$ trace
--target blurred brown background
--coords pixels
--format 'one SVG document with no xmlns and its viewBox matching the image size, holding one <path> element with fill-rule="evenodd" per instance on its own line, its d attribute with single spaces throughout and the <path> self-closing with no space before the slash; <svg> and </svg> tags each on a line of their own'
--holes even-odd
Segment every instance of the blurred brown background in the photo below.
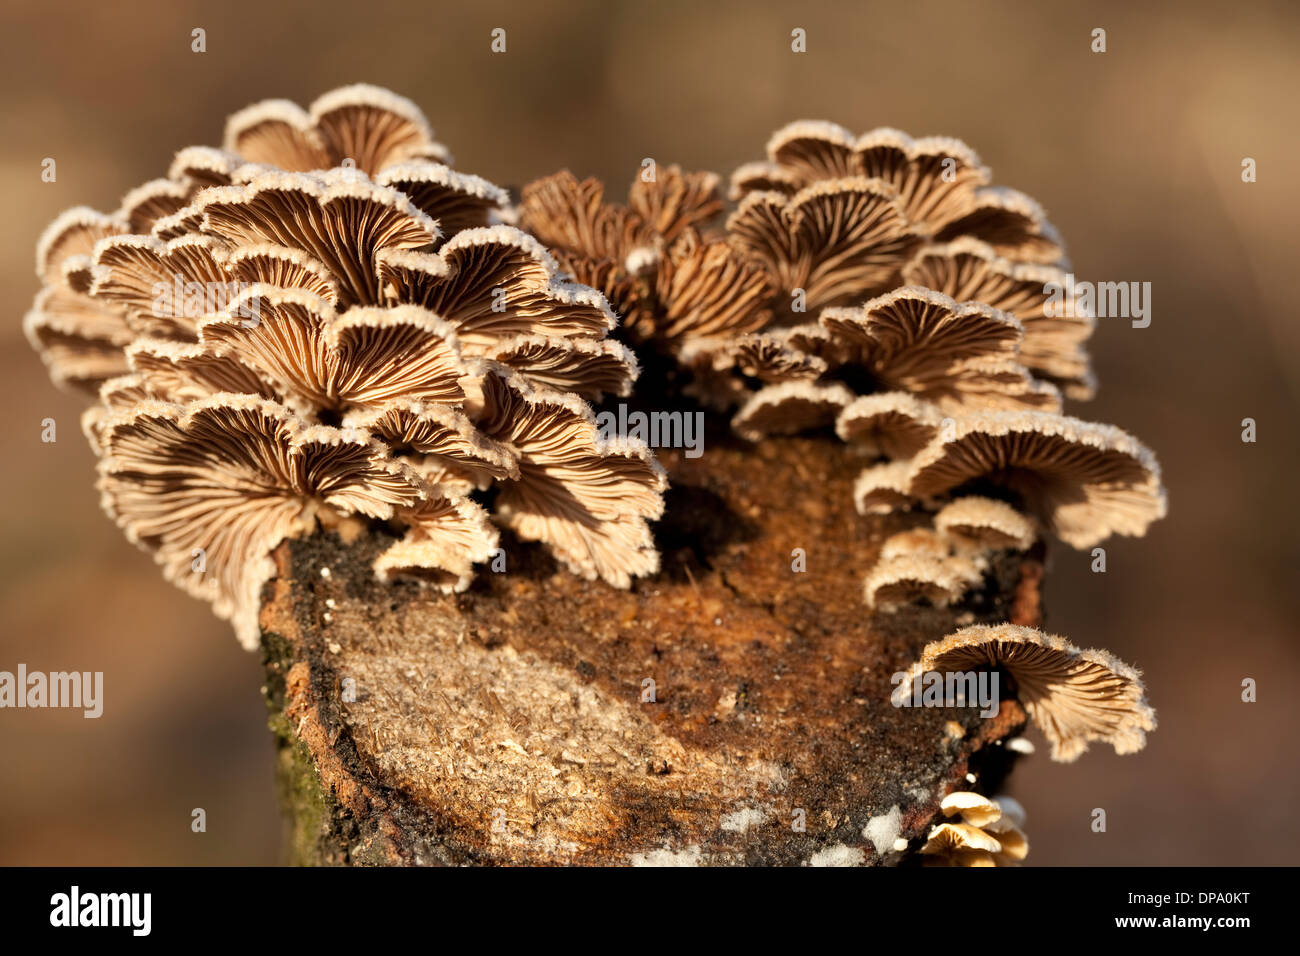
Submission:
<svg viewBox="0 0 1300 956">
<path fill-rule="evenodd" d="M 0 332 L 0 502 L 0 669 L 106 671 L 106 713 L 95 722 L 65 711 L 0 711 L 0 864 L 273 863 L 282 858 L 259 664 L 203 606 L 163 583 L 148 557 L 130 547 L 97 507 L 90 454 L 77 427 L 81 399 L 56 392 L 20 333 L 20 319 L 35 291 L 33 243 L 48 219 L 75 203 L 111 210 L 129 187 L 162 174 L 176 148 L 219 143 L 225 114 L 270 95 L 306 102 L 336 85 L 368 80 L 418 101 L 463 168 L 510 186 L 566 165 L 624 187 L 645 157 L 724 171 L 760 155 L 769 132 L 793 118 L 829 118 L 858 131 L 880 125 L 965 138 L 1004 183 L 1038 197 L 1067 239 L 1079 278 L 1152 282 L 1152 326 L 1104 320 L 1094 341 L 1101 397 L 1070 412 L 1126 427 L 1161 454 L 1172 511 L 1145 539 L 1108 541 L 1108 574 L 1091 574 L 1088 555 L 1056 549 L 1048 590 L 1048 627 L 1084 646 L 1103 646 L 1144 668 L 1161 723 L 1143 754 L 1121 758 L 1097 749 L 1073 765 L 1053 765 L 1041 750 L 1015 773 L 1013 792 L 1029 807 L 1032 863 L 1235 864 L 1295 862 L 1300 668 L 1300 512 L 1295 503 L 1300 346 L 1293 252 L 1300 204 L 1295 103 L 1299 9 L 1294 3 L 1045 4 L 1026 2 L 800 3 L 584 2 L 445 4 L 316 2 L 294 12 L 269 3 L 84 3 L 6 0 L 0 31 L 4 138 L 0 156 L 6 227 L 0 234 L 0 270 L 9 305 Z M 58 443 L 40 443 L 40 419 L 58 419 Z M 1259 681 L 1259 703 L 1239 702 L 1243 677 Z M 1091 808 L 1107 808 L 1109 832 L 1089 831 Z M 507 29 L 508 53 L 489 52 L 491 28 Z M 207 809 L 208 833 L 190 833 L 191 808 Z M 1089 52 L 1092 28 L 1107 29 L 1108 53 Z M 58 183 L 40 182 L 42 158 L 58 160 Z M 1258 420 L 1258 443 L 1240 442 L 1242 418 Z M 1241 159 L 1257 159 L 1259 182 L 1241 183 Z M 792 28 L 807 30 L 808 53 L 790 52 Z M 192 28 L 207 29 L 207 53 L 190 52 Z"/>
</svg>

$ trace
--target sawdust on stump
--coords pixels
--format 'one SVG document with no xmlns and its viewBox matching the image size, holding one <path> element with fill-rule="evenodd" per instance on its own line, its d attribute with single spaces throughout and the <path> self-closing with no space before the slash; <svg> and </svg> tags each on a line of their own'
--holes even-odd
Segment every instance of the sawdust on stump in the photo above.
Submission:
<svg viewBox="0 0 1300 956">
<path fill-rule="evenodd" d="M 475 864 L 710 864 L 896 863 L 902 856 L 881 834 L 897 833 L 915 849 L 948 790 L 995 787 L 1014 756 L 995 741 L 1023 727 L 1025 712 L 1012 700 L 990 721 L 973 708 L 894 708 L 890 676 L 912 664 L 924 645 L 969 622 L 1039 623 L 1040 558 L 1006 554 L 978 590 L 953 609 L 918 607 L 872 617 L 862 602 L 862 583 L 884 538 L 919 522 L 905 514 L 865 519 L 853 510 L 851 489 L 862 463 L 831 437 L 772 439 L 753 446 L 727 436 L 725 423 L 711 421 L 704 455 L 660 452 L 672 482 L 665 519 L 656 526 L 663 571 L 623 592 L 561 571 L 540 548 L 505 537 L 507 572 L 482 571 L 468 593 L 445 596 L 409 583 L 379 585 L 369 565 L 385 542 L 381 534 L 344 544 L 334 533 L 284 543 L 275 554 L 279 575 L 266 589 L 261 620 L 273 727 L 277 732 L 296 863 Z M 806 572 L 791 570 L 796 548 L 806 552 Z"/>
</svg>

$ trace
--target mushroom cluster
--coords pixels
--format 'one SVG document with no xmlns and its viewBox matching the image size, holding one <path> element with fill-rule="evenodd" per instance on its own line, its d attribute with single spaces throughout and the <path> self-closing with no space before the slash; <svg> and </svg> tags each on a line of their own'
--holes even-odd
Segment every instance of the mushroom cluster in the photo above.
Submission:
<svg viewBox="0 0 1300 956">
<path fill-rule="evenodd" d="M 1000 551 L 1027 551 L 1036 538 L 1035 523 L 1004 502 L 972 495 L 955 499 L 936 512 L 930 526 L 922 526 L 890 536 L 882 544 L 877 561 L 864 582 L 865 601 L 873 610 L 888 611 L 923 601 L 940 608 L 955 602 L 982 580 L 993 556 Z"/>
<path fill-rule="evenodd" d="M 990 172 L 967 145 L 947 137 L 912 138 L 894 129 L 878 129 L 856 137 L 833 123 L 800 121 L 778 130 L 768 143 L 766 161 L 743 164 L 731 177 L 730 197 L 739 203 L 724 221 L 719 176 L 668 167 L 636 181 L 625 204 L 606 202 L 602 184 L 560 172 L 524 188 L 519 222 L 548 244 L 567 271 L 605 290 L 635 340 L 670 355 L 692 378 L 687 391 L 714 407 L 734 409 L 733 429 L 748 440 L 829 427 L 868 462 L 855 489 L 862 514 L 937 508 L 974 497 L 961 513 L 980 521 L 979 510 L 1018 530 L 993 547 L 1026 550 L 1035 539 L 1022 531 L 1029 524 L 1083 549 L 1113 534 L 1141 535 L 1166 509 L 1158 464 L 1149 450 L 1119 429 L 1062 415 L 1063 400 L 1091 398 L 1095 384 L 1085 346 L 1096 322 L 1082 302 L 1055 309 L 1052 301 L 1069 287 L 1063 243 L 1036 201 L 992 182 Z M 892 540 L 866 582 L 866 599 L 886 609 L 904 600 L 952 601 L 980 578 L 982 545 L 954 547 L 949 535 L 918 535 Z"/>
<path fill-rule="evenodd" d="M 448 592 L 468 588 L 475 566 L 499 554 L 498 526 L 546 547 L 567 570 L 620 587 L 659 568 L 649 522 L 662 515 L 666 475 L 643 440 L 603 435 L 589 403 L 629 394 L 640 369 L 629 343 L 675 361 L 691 396 L 732 414 L 732 429 L 746 441 L 823 428 L 864 464 L 853 494 L 861 515 L 912 511 L 919 523 L 885 539 L 864 582 L 864 601 L 879 613 L 920 602 L 950 606 L 980 584 L 999 552 L 1028 552 L 1045 533 L 1086 549 L 1114 534 L 1141 535 L 1166 509 L 1158 462 L 1123 430 L 1063 415 L 1063 400 L 1091 398 L 1095 385 L 1085 345 L 1095 322 L 1080 302 L 1048 308 L 1069 284 L 1061 239 L 1033 199 L 992 183 L 989 171 L 963 142 L 878 129 L 857 137 L 832 123 L 794 122 L 771 137 L 766 158 L 732 173 L 728 216 L 718 175 L 650 164 L 622 203 L 606 202 L 603 184 L 562 172 L 525 186 L 518 206 L 495 184 L 458 171 L 415 105 L 381 88 L 354 85 L 321 96 L 306 110 L 282 99 L 259 103 L 228 118 L 223 146 L 181 149 L 165 176 L 130 191 L 113 214 L 77 207 L 56 218 L 37 244 L 38 295 L 23 327 L 56 383 L 93 396 L 82 427 L 97 456 L 101 504 L 134 543 L 152 553 L 168 580 L 212 604 L 247 647 L 257 646 L 260 598 L 279 542 L 324 527 L 345 536 L 380 526 L 392 538 L 373 563 L 379 578 L 410 577 Z M 1029 627 L 972 625 L 925 647 L 897 694 L 926 673 L 998 669 L 1062 762 L 1101 740 L 1122 754 L 1140 750 L 1156 722 L 1137 671 L 1103 651 L 1083 650 Z M 1027 855 L 1023 812 L 1012 799 L 949 793 L 920 853 L 931 861 L 970 865 L 1015 864 Z"/>
<path fill-rule="evenodd" d="M 1063 246 L 1037 203 L 1020 193 L 989 185 L 990 173 L 967 146 L 951 138 L 913 139 L 894 129 L 878 129 L 857 138 L 834 124 L 802 121 L 778 130 L 768 143 L 768 161 L 743 165 L 732 174 L 730 196 L 740 203 L 723 222 L 719 176 L 667 167 L 633 184 L 626 204 L 605 202 L 602 184 L 561 172 L 524 187 L 519 223 L 545 241 L 568 270 L 606 292 L 638 341 L 651 340 L 695 372 L 699 393 L 723 404 L 743 404 L 766 386 L 800 381 L 808 392 L 846 381 L 858 393 L 903 390 L 930 397 L 949 407 L 1055 408 L 1061 399 L 1057 389 L 1026 374 L 1026 368 L 1080 399 L 1092 395 L 1092 375 L 1084 345 L 1094 326 L 1086 309 L 1061 309 L 1062 317 L 1047 316 L 1045 283 L 1065 284 Z M 758 407 L 777 403 L 769 394 Z"/>
<path fill-rule="evenodd" d="M 571 571 L 622 587 L 659 567 L 648 521 L 661 515 L 665 475 L 644 442 L 600 435 L 588 401 L 627 393 L 639 369 L 630 349 L 607 337 L 617 320 L 602 293 L 571 280 L 535 238 L 507 223 L 508 195 L 484 179 L 456 172 L 415 105 L 382 89 L 356 85 L 328 93 L 305 110 L 285 101 L 266 101 L 230 117 L 222 150 L 196 146 L 179 152 L 167 176 L 132 191 L 113 215 L 74 208 L 50 224 L 38 247 L 38 273 L 44 284 L 24 327 L 57 382 L 96 394 L 82 424 L 98 456 L 102 504 L 132 541 L 152 552 L 169 580 L 212 603 L 247 645 L 256 645 L 259 591 L 272 572 L 270 552 L 282 539 L 317 527 L 383 521 L 400 536 L 374 564 L 379 576 L 408 575 L 450 591 L 468 587 L 473 565 L 492 557 L 499 542 L 492 518 L 524 540 L 541 542 Z"/>
<path fill-rule="evenodd" d="M 924 863 L 929 865 L 969 867 L 1018 866 L 1026 857 L 1030 846 L 1023 830 L 1026 818 L 1024 808 L 1010 796 L 987 797 L 970 791 L 956 791 L 947 795 L 940 803 L 940 811 L 945 821 L 932 826 L 920 851 Z"/>
<path fill-rule="evenodd" d="M 1007 679 L 1004 684 L 1050 743 L 1052 760 L 1071 763 L 1084 753 L 1092 742 L 1108 742 L 1120 755 L 1136 752 L 1145 746 L 1146 734 L 1156 728 L 1156 714 L 1147 701 L 1139 671 L 1102 650 L 1081 650 L 1061 638 L 1029 627 L 1004 624 L 969 626 L 927 646 L 894 691 L 895 704 L 904 702 L 913 692 L 914 684 L 930 673 L 948 674 L 994 669 Z M 1025 812 L 1018 802 L 1007 796 L 988 797 L 972 791 L 955 791 L 944 797 L 919 855 L 925 864 L 955 866 L 1013 866 L 1024 860 L 1029 850 L 1024 832 Z M 1015 752 L 1032 753 L 1034 748 L 1021 737 L 1004 743 Z"/>
</svg>

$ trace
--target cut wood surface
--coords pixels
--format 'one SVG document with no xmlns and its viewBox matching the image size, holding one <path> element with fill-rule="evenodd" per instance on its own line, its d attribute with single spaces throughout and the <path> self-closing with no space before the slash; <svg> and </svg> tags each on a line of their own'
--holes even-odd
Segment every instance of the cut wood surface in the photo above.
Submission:
<svg viewBox="0 0 1300 956">
<path fill-rule="evenodd" d="M 1024 726 L 1024 711 L 1012 700 L 990 721 L 973 708 L 895 708 L 890 702 L 891 676 L 911 665 L 924 645 L 969 622 L 1039 623 L 1040 560 L 1006 552 L 983 586 L 954 609 L 916 608 L 872 616 L 862 601 L 862 583 L 885 536 L 918 523 L 918 516 L 861 517 L 853 509 L 851 487 L 863 462 L 831 438 L 771 439 L 757 446 L 721 439 L 697 459 L 661 452 L 672 482 L 665 519 L 656 526 L 663 571 L 624 592 L 562 571 L 540 548 L 505 537 L 506 572 L 481 571 L 469 592 L 446 596 L 414 583 L 379 584 L 369 566 L 385 539 L 374 533 L 346 542 L 331 532 L 283 544 L 275 554 L 279 575 L 266 589 L 261 619 L 273 726 L 280 742 L 281 775 L 295 862 L 353 864 L 755 864 L 896 863 L 900 838 L 914 851 L 950 789 L 994 789 L 1014 756 L 997 742 Z M 795 548 L 806 554 L 806 572 L 792 570 Z"/>
</svg>

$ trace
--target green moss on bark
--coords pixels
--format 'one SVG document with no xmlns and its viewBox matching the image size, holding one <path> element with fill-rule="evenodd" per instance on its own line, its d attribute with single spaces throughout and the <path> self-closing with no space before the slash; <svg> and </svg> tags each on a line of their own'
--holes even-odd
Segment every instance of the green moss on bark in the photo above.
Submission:
<svg viewBox="0 0 1300 956">
<path fill-rule="evenodd" d="M 267 676 L 265 691 L 269 713 L 268 725 L 275 738 L 277 749 L 276 780 L 279 799 L 284 816 L 284 848 L 288 864 L 296 866 L 334 865 L 346 863 L 346 852 L 332 835 L 331 822 L 337 811 L 336 803 L 323 785 L 309 750 L 295 734 L 285 713 L 285 673 L 292 662 L 292 652 L 289 644 L 280 634 L 265 632 L 263 636 L 264 665 Z"/>
</svg>

